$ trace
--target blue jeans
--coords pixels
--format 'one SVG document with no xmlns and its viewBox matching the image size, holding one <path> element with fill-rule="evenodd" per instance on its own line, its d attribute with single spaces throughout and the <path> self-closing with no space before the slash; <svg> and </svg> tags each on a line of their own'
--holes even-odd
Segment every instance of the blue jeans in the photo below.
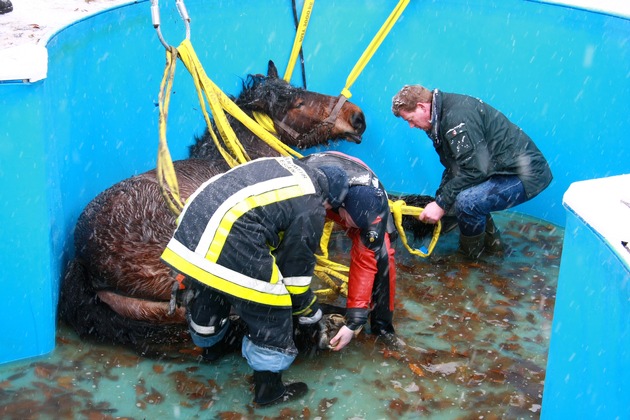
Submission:
<svg viewBox="0 0 630 420">
<path fill-rule="evenodd" d="M 453 208 L 461 234 L 465 236 L 476 236 L 481 234 L 485 231 L 487 218 L 491 212 L 503 210 L 510 208 L 527 201 L 526 195 L 523 184 L 517 176 L 494 176 L 486 181 L 463 191 L 458 194 Z"/>
</svg>

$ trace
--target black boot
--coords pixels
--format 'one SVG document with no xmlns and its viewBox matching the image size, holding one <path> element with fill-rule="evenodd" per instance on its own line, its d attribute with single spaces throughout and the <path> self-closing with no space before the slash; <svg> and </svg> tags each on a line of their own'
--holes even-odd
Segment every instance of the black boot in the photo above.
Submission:
<svg viewBox="0 0 630 420">
<path fill-rule="evenodd" d="M 269 371 L 255 371 L 253 376 L 255 388 L 254 403 L 258 406 L 268 406 L 290 401 L 300 398 L 306 394 L 308 390 L 308 386 L 304 383 L 300 382 L 292 383 L 286 385 L 282 383 L 282 377 L 280 372 L 277 373 Z"/>
<path fill-rule="evenodd" d="M 489 254 L 499 255 L 509 256 L 512 252 L 511 248 L 501 239 L 500 231 L 494 223 L 491 215 L 488 215 L 486 219 L 485 239 L 484 240 L 485 249 L 484 251 Z"/>
<path fill-rule="evenodd" d="M 13 6 L 10 0 L 0 0 L 0 14 L 3 14 L 11 12 L 13 10 Z"/>
<path fill-rule="evenodd" d="M 486 232 L 482 232 L 481 234 L 474 236 L 466 236 L 460 233 L 460 250 L 464 255 L 466 257 L 472 260 L 477 260 L 481 255 L 484 250 L 485 246 L 485 240 Z"/>
</svg>

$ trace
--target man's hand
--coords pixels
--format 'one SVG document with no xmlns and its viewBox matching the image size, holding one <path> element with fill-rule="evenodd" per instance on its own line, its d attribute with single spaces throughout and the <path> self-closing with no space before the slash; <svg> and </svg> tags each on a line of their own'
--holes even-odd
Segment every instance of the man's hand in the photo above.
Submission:
<svg viewBox="0 0 630 420">
<path fill-rule="evenodd" d="M 445 212 L 434 200 L 426 206 L 418 218 L 422 222 L 431 224 L 435 224 L 444 216 Z"/>
<path fill-rule="evenodd" d="M 355 332 L 344 325 L 338 332 L 330 341 L 331 349 L 334 351 L 338 351 L 342 349 L 351 341 L 353 337 Z"/>
</svg>

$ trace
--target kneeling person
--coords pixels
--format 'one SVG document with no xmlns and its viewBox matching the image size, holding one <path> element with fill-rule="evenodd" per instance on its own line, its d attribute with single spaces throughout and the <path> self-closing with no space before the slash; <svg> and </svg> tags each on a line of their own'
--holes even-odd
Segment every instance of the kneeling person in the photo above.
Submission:
<svg viewBox="0 0 630 420">
<path fill-rule="evenodd" d="M 255 389 L 254 402 L 259 405 L 267 405 L 295 399 L 305 395 L 308 389 L 305 383 L 283 384 L 281 375 L 294 361 L 297 351 L 293 338 L 293 318 L 304 324 L 316 323 L 323 315 L 310 286 L 315 264 L 315 259 L 325 220 L 325 202 L 337 200 L 344 191 L 330 184 L 322 172 L 291 158 L 263 158 L 239 166 L 204 183 L 189 199 L 180 217 L 177 229 L 162 255 L 162 260 L 183 277 L 185 286 L 191 289 L 193 296 L 187 307 L 187 318 L 194 343 L 203 348 L 211 348 L 221 344 L 230 327 L 229 314 L 232 309 L 247 326 L 248 331 L 242 341 L 242 353 L 253 370 Z"/>
</svg>

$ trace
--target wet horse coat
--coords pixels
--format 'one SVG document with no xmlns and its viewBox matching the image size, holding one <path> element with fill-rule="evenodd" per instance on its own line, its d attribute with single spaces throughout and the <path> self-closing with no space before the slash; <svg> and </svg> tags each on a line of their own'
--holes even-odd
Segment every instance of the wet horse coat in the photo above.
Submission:
<svg viewBox="0 0 630 420">
<path fill-rule="evenodd" d="M 81 337 L 93 337 L 99 341 L 130 345 L 144 354 L 155 344 L 183 342 L 189 339 L 183 309 L 178 309 L 174 315 L 168 316 L 168 304 L 174 279 L 168 267 L 160 261 L 160 256 L 176 227 L 176 219 L 162 197 L 154 169 L 120 182 L 102 192 L 86 206 L 76 225 L 74 239 L 76 256 L 68 265 L 62 283 L 59 307 L 60 318 L 73 327 Z M 349 102 L 345 103 L 334 121 L 326 121 L 337 102 L 337 98 L 294 87 L 280 79 L 273 63 L 269 62 L 268 77 L 250 75 L 243 84 L 243 93 L 234 101 L 242 110 L 251 115 L 253 111 L 265 113 L 273 119 L 281 140 L 286 144 L 297 147 L 308 147 L 327 144 L 329 140 L 342 139 L 359 143 L 365 128 L 365 118 L 360 108 Z M 207 133 L 191 147 L 191 159 L 174 162 L 182 200 L 186 200 L 204 181 L 229 169 Z M 231 121 L 237 136 L 252 159 L 279 155 L 236 121 Z"/>
</svg>

